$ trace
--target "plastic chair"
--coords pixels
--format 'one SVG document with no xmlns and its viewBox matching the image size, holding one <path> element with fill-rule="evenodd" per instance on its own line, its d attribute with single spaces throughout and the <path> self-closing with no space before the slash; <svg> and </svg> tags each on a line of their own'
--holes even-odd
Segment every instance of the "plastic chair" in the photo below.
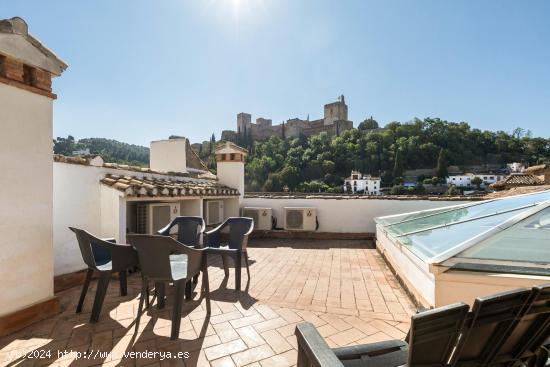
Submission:
<svg viewBox="0 0 550 367">
<path fill-rule="evenodd" d="M 168 225 L 157 232 L 159 235 L 170 236 L 172 228 L 177 227 L 177 241 L 185 245 L 195 248 L 202 248 L 201 241 L 201 236 L 204 232 L 206 226 L 203 218 L 199 216 L 178 216 L 171 221 Z M 155 292 L 157 299 L 157 308 L 160 309 L 164 308 L 165 288 L 164 283 L 159 283 L 155 285 Z M 198 282 L 198 275 L 194 277 L 192 282 L 188 282 L 186 286 L 185 295 L 187 299 L 191 299 L 192 292 L 194 287 Z"/>
<path fill-rule="evenodd" d="M 142 288 L 136 322 L 136 332 L 137 332 L 144 302 L 148 295 L 148 284 L 150 280 L 156 283 L 174 283 L 175 289 L 175 296 L 172 320 L 171 339 L 177 339 L 179 333 L 184 290 L 187 282 L 203 271 L 203 295 L 207 300 L 207 311 L 210 312 L 209 290 L 205 251 L 204 249 L 194 249 L 179 242 L 171 237 L 154 235 L 128 235 L 128 240 L 137 250 L 140 263 L 142 278 Z"/>
<path fill-rule="evenodd" d="M 241 290 L 241 258 L 244 256 L 248 278 L 250 281 L 250 275 L 247 248 L 248 238 L 254 227 L 254 223 L 252 218 L 244 217 L 230 217 L 220 225 L 214 229 L 205 233 L 207 250 L 208 254 L 221 254 L 224 265 L 225 276 L 229 277 L 229 271 L 227 266 L 226 257 L 233 258 L 235 266 L 236 288 L 237 292 Z M 221 242 L 222 232 L 226 227 L 229 230 L 227 243 Z"/>
<path fill-rule="evenodd" d="M 137 253 L 131 246 L 114 243 L 114 239 L 105 240 L 96 237 L 84 230 L 76 228 L 70 227 L 68 228 L 75 233 L 80 249 L 83 260 L 88 267 L 85 280 L 77 307 L 76 312 L 81 313 L 88 288 L 94 271 L 100 272 L 99 279 L 91 315 L 90 322 L 97 322 L 99 317 L 112 272 L 118 272 L 120 284 L 120 292 L 121 296 L 127 296 L 127 286 L 126 271 L 130 268 L 135 267 L 138 263 Z"/>
</svg>

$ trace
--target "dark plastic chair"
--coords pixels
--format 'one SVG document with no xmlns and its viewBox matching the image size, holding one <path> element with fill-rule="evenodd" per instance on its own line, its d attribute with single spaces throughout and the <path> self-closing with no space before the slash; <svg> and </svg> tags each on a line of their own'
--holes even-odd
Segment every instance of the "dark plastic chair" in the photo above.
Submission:
<svg viewBox="0 0 550 367">
<path fill-rule="evenodd" d="M 296 334 L 298 342 L 298 367 L 326 367 L 333 366 L 352 367 L 367 366 L 386 367 L 407 365 L 412 366 L 446 366 L 452 351 L 463 328 L 469 306 L 463 303 L 455 304 L 420 313 L 412 316 L 408 342 L 400 340 L 392 340 L 362 345 L 332 349 L 331 350 L 312 324 L 304 323 L 298 324 L 296 328 Z"/>
<path fill-rule="evenodd" d="M 199 216 L 178 216 L 171 221 L 168 225 L 157 232 L 159 235 L 170 236 L 172 228 L 177 227 L 177 240 L 181 243 L 194 248 L 202 248 L 201 241 L 201 236 L 204 232 L 206 226 L 203 218 Z M 165 289 L 164 283 L 155 284 L 155 293 L 157 297 L 157 308 L 161 309 L 164 307 Z M 190 299 L 194 287 L 198 282 L 198 275 L 193 278 L 193 282 L 188 282 L 186 286 L 186 298 Z"/>
<path fill-rule="evenodd" d="M 210 312 L 209 290 L 205 251 L 204 249 L 194 249 L 179 242 L 171 237 L 154 235 L 127 235 L 129 241 L 137 250 L 140 262 L 142 278 L 142 288 L 136 323 L 136 332 L 137 332 L 144 302 L 148 295 L 148 284 L 150 280 L 156 283 L 174 283 L 175 289 L 175 296 L 172 320 L 171 339 L 177 339 L 179 333 L 184 290 L 187 282 L 203 271 L 203 295 L 207 300 L 207 311 Z"/>
<path fill-rule="evenodd" d="M 365 367 L 419 366 L 466 367 L 513 367 L 524 366 L 533 367 L 550 366 L 548 348 L 550 333 L 550 283 L 528 289 L 519 289 L 476 299 L 470 313 L 466 304 L 457 304 L 420 313 L 411 317 L 411 327 L 406 342 L 395 340 L 349 347 L 330 349 L 314 327 L 308 323 L 298 324 L 296 330 L 298 345 L 298 367 L 360 366 Z"/>
<path fill-rule="evenodd" d="M 168 225 L 157 232 L 160 235 L 169 236 L 172 228 L 177 226 L 177 240 L 185 245 L 195 247 L 201 247 L 200 238 L 205 229 L 205 223 L 203 218 L 199 216 L 179 216 L 173 220 Z"/>
<path fill-rule="evenodd" d="M 492 302 L 489 306 L 483 304 L 486 299 L 480 297 L 477 311 L 475 304 L 472 313 L 473 319 L 468 321 L 474 325 L 470 330 L 468 340 L 462 351 L 461 359 L 457 365 L 466 365 L 468 361 L 462 358 L 469 345 L 471 350 L 472 344 L 478 342 L 479 335 L 487 335 L 490 328 L 494 329 L 488 341 L 493 355 L 488 356 L 487 366 L 506 366 L 510 367 L 519 365 L 536 366 L 544 366 L 548 357 L 547 350 L 543 347 L 550 335 L 550 284 L 536 286 L 529 292 L 519 290 L 505 293 L 491 298 Z M 495 321 L 485 321 L 496 313 L 499 307 L 504 321 L 499 323 L 497 327 L 491 327 Z M 525 293 L 528 293 L 528 298 L 522 307 L 522 302 L 525 297 Z M 502 304 L 496 304 L 504 297 L 508 299 Z M 477 316 L 481 313 L 484 313 L 483 317 Z M 497 344 L 493 345 L 496 339 Z"/>
<path fill-rule="evenodd" d="M 94 271 L 100 272 L 97 289 L 90 319 L 90 322 L 97 322 L 99 317 L 110 279 L 112 273 L 116 271 L 119 275 L 121 297 L 127 295 L 127 270 L 134 267 L 138 264 L 137 253 L 130 245 L 116 244 L 113 239 L 108 240 L 100 239 L 81 229 L 70 227 L 68 228 L 75 233 L 80 249 L 83 260 L 88 267 L 85 280 L 77 307 L 76 312 L 81 313 L 86 294 Z"/>
<path fill-rule="evenodd" d="M 467 318 L 464 332 L 453 356 L 452 366 L 501 366 L 497 359 L 505 362 L 507 358 L 496 358 L 500 348 L 508 339 L 528 309 L 532 299 L 532 289 L 521 288 L 514 290 L 495 294 L 489 296 L 476 298 L 472 309 Z M 510 355 L 510 362 L 517 363 Z M 518 337 L 524 338 L 525 334 Z"/>
<path fill-rule="evenodd" d="M 252 218 L 244 217 L 230 217 L 223 222 L 220 226 L 210 231 L 205 233 L 207 250 L 208 254 L 218 254 L 222 256 L 224 266 L 225 276 L 229 277 L 229 272 L 227 264 L 226 257 L 233 258 L 235 266 L 236 291 L 241 291 L 241 259 L 244 255 L 248 278 L 250 280 L 249 264 L 247 250 L 248 237 L 254 228 L 254 223 Z M 228 243 L 221 243 L 222 232 L 225 228 L 229 228 L 228 239 Z"/>
</svg>

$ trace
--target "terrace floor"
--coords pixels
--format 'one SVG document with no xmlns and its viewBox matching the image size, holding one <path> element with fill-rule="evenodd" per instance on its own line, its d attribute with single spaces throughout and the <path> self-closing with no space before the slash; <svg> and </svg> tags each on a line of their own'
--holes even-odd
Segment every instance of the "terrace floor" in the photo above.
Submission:
<svg viewBox="0 0 550 367">
<path fill-rule="evenodd" d="M 193 301 L 185 302 L 179 340 L 170 341 L 172 289 L 168 289 L 168 297 L 165 309 L 157 310 L 154 303 L 142 317 L 138 333 L 134 333 L 134 325 L 140 290 L 140 277 L 136 273 L 128 277 L 128 297 L 119 296 L 118 281 L 111 281 L 99 323 L 89 324 L 89 320 L 96 282 L 92 282 L 82 314 L 74 314 L 80 290 L 76 287 L 60 293 L 62 312 L 55 317 L 42 321 L 14 334 L 0 339 L 0 365 L 35 366 L 49 365 L 62 366 L 93 366 L 97 365 L 118 366 L 292 366 L 296 364 L 297 349 L 294 331 L 296 323 L 308 321 L 314 324 L 331 347 L 343 346 L 404 337 L 409 327 L 410 316 L 413 312 L 413 305 L 380 256 L 368 241 L 252 240 L 249 249 L 251 281 L 242 293 L 234 292 L 234 272 L 231 268 L 229 279 L 225 279 L 219 258 L 210 258 L 211 315 L 206 314 L 206 301 L 195 294 Z M 128 352 L 154 352 L 189 352 L 188 358 L 147 358 L 143 355 L 129 359 Z M 246 271 L 243 267 L 243 289 L 246 284 Z M 82 353 L 81 358 L 76 359 L 76 352 Z M 23 358 L 30 353 L 34 358 Z"/>
</svg>

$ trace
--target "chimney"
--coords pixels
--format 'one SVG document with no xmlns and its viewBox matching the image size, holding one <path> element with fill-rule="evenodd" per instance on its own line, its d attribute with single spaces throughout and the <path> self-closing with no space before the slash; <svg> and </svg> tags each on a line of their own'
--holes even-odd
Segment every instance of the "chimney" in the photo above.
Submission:
<svg viewBox="0 0 550 367">
<path fill-rule="evenodd" d="M 239 201 L 239 205 L 241 204 L 244 196 L 244 171 L 245 159 L 247 154 L 247 150 L 227 141 L 226 143 L 217 147 L 215 151 L 215 155 L 217 164 L 217 176 L 220 183 L 229 187 L 237 189 L 240 195 Z"/>
<path fill-rule="evenodd" d="M 154 141 L 150 142 L 150 169 L 161 172 L 170 172 L 187 173 L 186 154 L 186 149 L 187 139 L 183 137 L 180 137 L 171 139 Z"/>
</svg>

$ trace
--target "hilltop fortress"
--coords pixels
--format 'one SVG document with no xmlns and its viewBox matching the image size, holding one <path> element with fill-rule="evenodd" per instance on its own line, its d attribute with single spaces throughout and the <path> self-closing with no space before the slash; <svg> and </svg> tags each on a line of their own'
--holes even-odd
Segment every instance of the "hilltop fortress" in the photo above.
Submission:
<svg viewBox="0 0 550 367">
<path fill-rule="evenodd" d="M 272 135 L 281 138 L 286 138 L 304 136 L 308 137 L 322 132 L 326 132 L 331 136 L 338 135 L 342 132 L 353 128 L 353 122 L 348 120 L 348 107 L 345 102 L 344 96 L 342 94 L 335 103 L 324 104 L 324 118 L 316 120 L 310 121 L 308 116 L 307 120 L 296 118 L 290 119 L 278 125 L 273 125 L 272 120 L 260 117 L 256 119 L 256 123 L 252 123 L 250 114 L 242 112 L 237 115 L 237 130 L 224 130 L 221 135 L 222 140 L 236 141 L 238 138 L 243 139 L 250 138 L 254 141 L 261 141 L 269 139 Z"/>
</svg>

